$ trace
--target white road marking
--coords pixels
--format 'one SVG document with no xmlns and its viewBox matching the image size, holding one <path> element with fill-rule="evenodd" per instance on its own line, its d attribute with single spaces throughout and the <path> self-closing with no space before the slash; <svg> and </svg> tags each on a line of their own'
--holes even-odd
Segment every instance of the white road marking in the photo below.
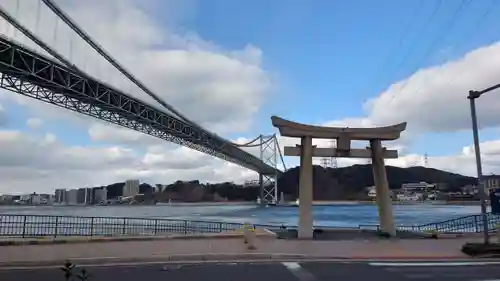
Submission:
<svg viewBox="0 0 500 281">
<path fill-rule="evenodd" d="M 370 262 L 369 264 L 372 266 L 378 266 L 401 267 L 424 267 L 439 266 L 443 267 L 450 266 L 479 266 L 496 265 L 500 265 L 500 261 L 498 262 L 481 262 L 477 261 L 479 262 Z"/>
<path fill-rule="evenodd" d="M 301 266 L 299 263 L 295 262 L 282 262 L 283 265 L 293 274 L 301 281 L 313 281 L 317 280 L 315 276 Z"/>
</svg>

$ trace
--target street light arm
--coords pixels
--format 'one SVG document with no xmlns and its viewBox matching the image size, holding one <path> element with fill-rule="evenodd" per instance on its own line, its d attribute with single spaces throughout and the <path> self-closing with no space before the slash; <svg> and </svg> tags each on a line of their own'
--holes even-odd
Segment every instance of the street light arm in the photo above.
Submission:
<svg viewBox="0 0 500 281">
<path fill-rule="evenodd" d="M 470 89 L 469 94 L 467 98 L 470 99 L 476 99 L 480 97 L 483 93 L 482 91 L 477 91 L 471 90 Z"/>
<path fill-rule="evenodd" d="M 486 93 L 500 88 L 500 84 L 496 84 L 496 85 L 490 87 L 479 91 L 470 90 L 469 93 L 468 99 L 476 99 L 480 97 L 482 95 Z"/>
</svg>

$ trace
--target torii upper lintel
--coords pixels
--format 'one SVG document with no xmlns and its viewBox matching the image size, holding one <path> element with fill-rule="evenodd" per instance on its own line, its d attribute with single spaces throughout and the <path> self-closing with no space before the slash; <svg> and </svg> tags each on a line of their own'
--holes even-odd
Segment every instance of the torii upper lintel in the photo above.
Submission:
<svg viewBox="0 0 500 281">
<path fill-rule="evenodd" d="M 284 119 L 276 116 L 272 116 L 271 119 L 273 126 L 279 129 L 281 135 L 289 137 L 301 137 L 308 136 L 312 138 L 335 139 L 346 137 L 351 140 L 370 140 L 374 139 L 383 140 L 395 140 L 400 138 L 401 132 L 406 129 L 407 123 L 405 122 L 390 126 L 383 127 L 367 128 L 330 127 L 309 125 L 299 123 Z"/>
</svg>

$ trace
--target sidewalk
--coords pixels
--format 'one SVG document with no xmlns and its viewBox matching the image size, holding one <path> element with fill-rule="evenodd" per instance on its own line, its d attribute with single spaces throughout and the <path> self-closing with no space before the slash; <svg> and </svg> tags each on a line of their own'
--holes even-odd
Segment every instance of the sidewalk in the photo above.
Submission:
<svg viewBox="0 0 500 281">
<path fill-rule="evenodd" d="M 241 239 L 230 238 L 226 239 L 157 240 L 151 241 L 102 242 L 98 243 L 10 246 L 0 247 L 0 266 L 54 265 L 58 265 L 68 259 L 78 264 L 89 263 L 157 261 L 194 261 L 215 260 L 310 259 L 404 259 L 408 260 L 441 259 L 465 259 L 469 257 L 459 251 L 462 245 L 476 239 L 443 239 L 439 240 L 425 239 L 410 240 L 328 241 L 287 240 L 265 239 L 257 240 L 257 250 L 248 250 Z"/>
</svg>

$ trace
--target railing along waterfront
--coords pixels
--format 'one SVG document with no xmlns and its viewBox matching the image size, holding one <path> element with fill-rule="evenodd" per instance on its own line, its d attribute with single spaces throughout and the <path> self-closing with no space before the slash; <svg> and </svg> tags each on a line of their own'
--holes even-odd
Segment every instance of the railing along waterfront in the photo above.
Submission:
<svg viewBox="0 0 500 281">
<path fill-rule="evenodd" d="M 110 217 L 85 217 L 63 216 L 31 215 L 5 215 L 0 215 L 0 236 L 29 238 L 27 237 L 47 237 L 70 236 L 156 236 L 172 234 L 183 234 L 188 235 L 206 233 L 219 233 L 237 230 L 244 226 L 240 223 L 183 220 L 154 218 L 132 218 Z M 272 228 L 274 226 L 256 225 L 254 227 L 268 227 Z"/>
<path fill-rule="evenodd" d="M 482 231 L 483 227 L 482 215 L 471 215 L 462 217 L 448 220 L 440 222 L 429 223 L 420 225 L 410 226 L 398 226 L 399 230 L 405 231 L 426 232 L 433 231 L 445 233 L 478 233 Z M 492 232 L 497 231 L 500 223 L 500 215 L 496 214 L 488 213 L 487 216 L 488 229 Z"/>
<path fill-rule="evenodd" d="M 481 215 L 471 215 L 447 220 L 439 222 L 435 222 L 417 225 L 400 225 L 396 226 L 398 231 L 423 232 L 428 232 L 435 231 L 441 233 L 478 233 L 482 231 L 483 227 L 483 223 Z M 487 213 L 488 229 L 492 232 L 497 232 L 500 225 L 500 215 L 497 214 Z M 374 231 L 380 231 L 380 225 L 374 224 L 366 224 L 364 225 L 360 225 L 356 228 L 363 230 Z M 330 229 L 333 227 L 325 226 L 316 226 L 316 228 L 325 229 Z"/>
<path fill-rule="evenodd" d="M 61 216 L 2 214 L 0 218 L 0 236 L 7 237 L 20 237 L 24 238 L 35 237 L 89 236 L 159 236 L 172 234 L 187 235 L 209 233 L 220 233 L 234 231 L 242 228 L 245 224 L 239 223 L 170 219 L 160 218 L 94 217 Z M 399 231 L 428 232 L 433 231 L 445 233 L 476 233 L 482 231 L 482 222 L 481 215 L 470 215 L 462 217 L 439 222 L 410 226 L 401 225 L 397 227 Z M 488 213 L 488 228 L 495 232 L 500 224 L 500 215 Z M 266 228 L 274 231 L 278 231 L 283 228 L 296 228 L 296 226 L 254 224 L 255 228 Z M 379 225 L 360 225 L 354 229 L 372 230 L 379 230 Z M 314 226 L 318 229 L 353 229 L 352 227 Z"/>
</svg>

